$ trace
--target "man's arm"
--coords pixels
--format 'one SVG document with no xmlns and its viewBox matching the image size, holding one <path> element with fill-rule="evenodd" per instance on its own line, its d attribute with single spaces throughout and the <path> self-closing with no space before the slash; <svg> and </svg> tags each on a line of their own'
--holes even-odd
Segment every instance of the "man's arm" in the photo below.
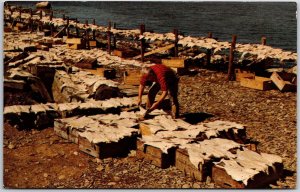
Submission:
<svg viewBox="0 0 300 192">
<path fill-rule="evenodd" d="M 142 96 L 144 91 L 145 85 L 144 87 L 141 83 L 139 86 L 138 96 L 138 100 L 137 103 L 139 106 L 142 102 Z"/>
<path fill-rule="evenodd" d="M 161 103 L 166 97 L 168 93 L 168 91 L 162 91 L 162 93 L 157 102 L 156 102 L 152 105 L 148 111 L 149 112 L 150 112 L 158 108 L 158 107 Z"/>
</svg>

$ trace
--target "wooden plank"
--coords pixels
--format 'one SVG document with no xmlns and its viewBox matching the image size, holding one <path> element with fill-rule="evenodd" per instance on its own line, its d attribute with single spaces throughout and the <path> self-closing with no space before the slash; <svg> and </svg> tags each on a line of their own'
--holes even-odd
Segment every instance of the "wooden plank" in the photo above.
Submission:
<svg viewBox="0 0 300 192">
<path fill-rule="evenodd" d="M 274 84 L 273 83 L 270 78 L 267 78 L 255 76 L 255 78 L 248 78 L 250 77 L 241 78 L 241 80 L 240 82 L 241 86 L 250 88 L 260 90 L 271 90 L 275 88 Z"/>
<path fill-rule="evenodd" d="M 239 69 L 235 69 L 236 82 L 237 81 L 241 81 L 241 78 L 250 77 L 248 78 L 253 78 L 255 77 L 255 73 L 252 72 Z"/>
<path fill-rule="evenodd" d="M 220 186 L 224 188 L 260 188 L 265 187 L 279 179 L 281 174 L 282 174 L 283 168 L 282 160 L 279 156 L 251 151 L 244 148 L 243 150 L 237 150 L 236 156 L 235 158 L 223 159 L 215 164 L 212 168 L 212 178 L 215 183 Z"/>
<path fill-rule="evenodd" d="M 92 47 L 97 47 L 97 41 L 89 41 L 89 46 Z"/>
<path fill-rule="evenodd" d="M 186 150 L 178 148 L 177 150 L 176 148 L 175 159 L 175 167 L 184 172 L 184 174 L 189 176 L 195 179 L 200 181 L 204 181 L 206 177 L 205 176 L 204 167 L 206 166 L 205 164 L 203 165 L 201 164 L 198 168 L 198 170 L 190 161 L 189 156 Z"/>
<path fill-rule="evenodd" d="M 138 85 L 140 84 L 140 80 L 141 76 L 140 70 L 133 71 L 135 70 L 129 71 L 129 70 L 125 72 L 124 77 L 124 84 L 131 85 Z"/>
<path fill-rule="evenodd" d="M 152 51 L 148 52 L 144 54 L 144 57 L 147 56 L 157 53 L 168 50 L 174 47 L 174 44 L 170 44 L 172 45 L 168 45 L 164 47 L 161 47 Z M 141 55 L 137 55 L 139 56 L 133 57 L 133 59 L 137 59 L 141 58 Z"/>
<path fill-rule="evenodd" d="M 190 72 L 189 71 L 187 68 L 181 68 L 183 67 L 177 68 L 173 68 L 172 66 L 172 70 L 178 75 L 186 75 Z"/>
<path fill-rule="evenodd" d="M 153 135 L 154 133 L 153 134 L 147 124 L 141 123 L 139 125 L 139 129 L 142 136 Z"/>
<path fill-rule="evenodd" d="M 67 38 L 66 41 L 67 44 L 83 44 L 83 40 L 80 38 Z"/>
<path fill-rule="evenodd" d="M 76 50 L 85 48 L 86 47 L 82 44 L 67 44 L 67 48 Z"/>
<path fill-rule="evenodd" d="M 146 160 L 147 161 L 148 161 L 152 164 L 161 168 L 167 168 L 174 164 L 174 157 L 172 152 L 174 151 L 175 154 L 175 149 L 170 149 L 168 154 L 163 153 L 161 149 L 158 148 L 153 146 L 147 145 L 142 141 L 139 138 L 137 141 L 137 158 Z"/>
<path fill-rule="evenodd" d="M 296 91 L 297 87 L 298 86 L 290 81 L 294 81 L 295 83 L 296 76 L 293 77 L 295 78 L 294 80 L 291 74 L 292 79 L 291 77 L 290 79 L 287 75 L 285 76 L 282 74 L 275 72 L 273 72 L 270 78 L 275 85 L 277 86 L 279 90 L 283 92 L 288 91 Z"/>
<path fill-rule="evenodd" d="M 162 64 L 163 64 L 169 67 L 176 68 L 185 68 L 186 66 L 186 60 L 183 58 L 173 58 L 169 59 L 162 59 Z"/>
</svg>

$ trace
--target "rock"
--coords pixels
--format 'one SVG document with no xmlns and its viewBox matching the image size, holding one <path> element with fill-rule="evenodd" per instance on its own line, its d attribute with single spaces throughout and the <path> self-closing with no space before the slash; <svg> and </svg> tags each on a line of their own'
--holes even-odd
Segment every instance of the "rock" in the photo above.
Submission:
<svg viewBox="0 0 300 192">
<path fill-rule="evenodd" d="M 136 151 L 135 150 L 131 150 L 129 154 L 127 155 L 130 157 L 135 157 L 136 155 Z"/>
<path fill-rule="evenodd" d="M 113 180 L 116 182 L 118 182 L 122 179 L 121 178 L 116 176 L 114 178 L 113 176 Z"/>
<path fill-rule="evenodd" d="M 190 184 L 185 184 L 181 186 L 183 187 L 181 188 L 191 188 Z"/>
<path fill-rule="evenodd" d="M 113 186 L 111 185 L 116 185 L 116 182 L 109 182 L 107 185 Z"/>
<path fill-rule="evenodd" d="M 157 167 L 155 165 L 151 165 L 151 169 L 155 169 Z"/>
<path fill-rule="evenodd" d="M 73 154 L 77 156 L 78 154 L 78 152 L 76 150 Z"/>
<path fill-rule="evenodd" d="M 105 168 L 105 172 L 110 172 L 110 168 L 109 165 L 106 165 Z"/>
<path fill-rule="evenodd" d="M 102 171 L 104 169 L 103 165 L 99 165 L 96 169 L 98 171 Z"/>
<path fill-rule="evenodd" d="M 94 160 L 93 158 L 93 162 L 96 163 L 101 163 L 101 160 L 99 158 L 95 158 Z"/>
<path fill-rule="evenodd" d="M 45 173 L 42 175 L 46 178 L 49 176 L 47 175 L 49 174 Z"/>
<path fill-rule="evenodd" d="M 192 187 L 195 188 L 200 188 L 200 184 L 196 183 L 194 183 Z"/>
<path fill-rule="evenodd" d="M 64 179 L 65 177 L 65 175 L 61 175 L 57 178 L 60 180 Z"/>
<path fill-rule="evenodd" d="M 206 184 L 207 184 L 211 183 L 211 179 L 208 175 L 206 179 Z"/>
<path fill-rule="evenodd" d="M 125 170 L 121 172 L 124 174 L 129 173 L 127 172 L 129 171 Z"/>
<path fill-rule="evenodd" d="M 15 147 L 15 145 L 10 142 L 8 146 L 9 149 L 14 149 Z"/>
</svg>

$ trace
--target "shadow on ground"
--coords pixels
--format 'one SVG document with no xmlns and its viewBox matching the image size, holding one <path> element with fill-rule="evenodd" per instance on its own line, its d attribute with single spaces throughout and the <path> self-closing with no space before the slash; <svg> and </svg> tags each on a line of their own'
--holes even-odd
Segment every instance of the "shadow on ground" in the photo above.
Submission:
<svg viewBox="0 0 300 192">
<path fill-rule="evenodd" d="M 203 121 L 208 118 L 213 117 L 214 115 L 202 112 L 198 112 L 200 113 L 186 113 L 182 115 L 182 116 L 186 122 L 187 122 L 191 124 L 196 124 Z"/>
</svg>

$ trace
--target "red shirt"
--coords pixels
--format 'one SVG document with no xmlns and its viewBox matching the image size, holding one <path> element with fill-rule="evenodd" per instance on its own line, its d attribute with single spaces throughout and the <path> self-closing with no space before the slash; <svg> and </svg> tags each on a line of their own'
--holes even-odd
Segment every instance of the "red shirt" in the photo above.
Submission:
<svg viewBox="0 0 300 192">
<path fill-rule="evenodd" d="M 176 82 L 176 76 L 172 69 L 164 65 L 160 64 L 157 64 L 150 67 L 154 73 L 156 75 L 154 76 L 153 76 L 146 74 L 141 77 L 140 84 L 144 86 L 145 86 L 147 81 L 159 83 L 160 87 L 162 91 L 167 91 L 170 84 L 170 83 L 174 83 L 175 80 Z"/>
</svg>

